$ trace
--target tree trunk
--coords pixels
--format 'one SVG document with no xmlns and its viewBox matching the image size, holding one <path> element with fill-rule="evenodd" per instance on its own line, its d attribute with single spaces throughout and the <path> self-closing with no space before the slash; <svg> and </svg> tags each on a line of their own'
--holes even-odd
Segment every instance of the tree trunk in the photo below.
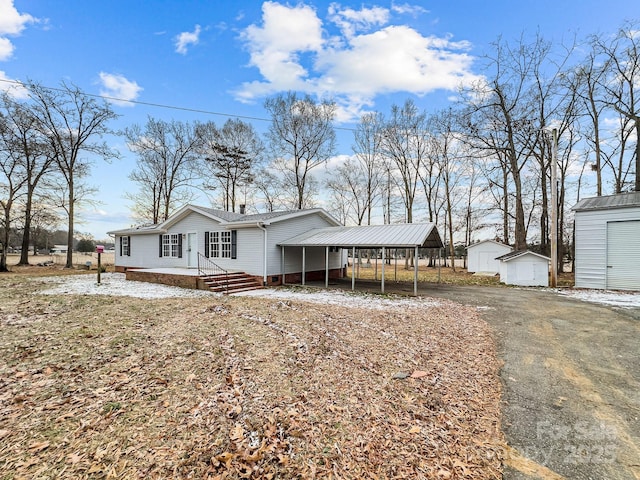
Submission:
<svg viewBox="0 0 640 480">
<path fill-rule="evenodd" d="M 20 259 L 18 265 L 29 265 L 28 253 L 29 251 L 29 246 L 31 238 L 31 220 L 32 198 L 33 192 L 29 191 L 27 196 L 27 200 L 25 206 L 24 226 L 24 230 L 22 242 L 22 247 Z M 34 243 L 34 253 L 36 248 Z"/>
<path fill-rule="evenodd" d="M 0 272 L 8 272 L 7 259 L 7 253 L 9 245 L 10 225 L 10 214 L 9 216 L 10 208 L 10 204 L 5 206 L 5 210 L 4 221 L 5 225 L 4 232 L 2 240 L 2 252 L 0 255 Z"/>
<path fill-rule="evenodd" d="M 509 207 L 508 184 L 508 171 L 506 165 L 503 165 L 503 193 L 504 197 L 503 204 L 503 242 L 508 245 L 510 245 L 509 234 Z"/>
<path fill-rule="evenodd" d="M 67 251 L 65 268 L 73 268 L 73 249 L 74 227 L 74 204 L 75 200 L 74 195 L 74 185 L 73 172 L 70 170 L 68 181 L 69 194 L 68 195 L 68 216 L 69 214 L 68 222 L 67 245 Z"/>
</svg>

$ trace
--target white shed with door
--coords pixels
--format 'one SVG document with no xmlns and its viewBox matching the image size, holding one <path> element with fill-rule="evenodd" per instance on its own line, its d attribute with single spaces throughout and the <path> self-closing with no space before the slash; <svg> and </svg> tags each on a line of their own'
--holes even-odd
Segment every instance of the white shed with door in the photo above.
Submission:
<svg viewBox="0 0 640 480">
<path fill-rule="evenodd" d="M 468 264 L 468 272 L 483 272 L 497 274 L 500 270 L 500 261 L 496 258 L 509 253 L 514 249 L 511 246 L 491 240 L 486 240 L 467 246 Z"/>
<path fill-rule="evenodd" d="M 575 286 L 581 288 L 640 290 L 640 191 L 621 194 L 588 198 L 582 200 L 573 207 L 575 214 Z"/>
<path fill-rule="evenodd" d="M 500 281 L 508 285 L 531 286 L 549 286 L 549 268 L 550 258 L 530 251 L 515 251 L 499 257 L 500 265 Z"/>
</svg>

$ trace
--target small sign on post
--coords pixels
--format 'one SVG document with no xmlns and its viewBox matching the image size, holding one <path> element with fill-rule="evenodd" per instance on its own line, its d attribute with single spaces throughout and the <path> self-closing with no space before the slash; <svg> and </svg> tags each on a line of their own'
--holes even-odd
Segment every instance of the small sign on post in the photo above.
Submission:
<svg viewBox="0 0 640 480">
<path fill-rule="evenodd" d="M 96 245 L 96 250 L 98 258 L 97 259 L 97 283 L 100 284 L 101 282 L 101 255 L 104 251 L 104 246 L 102 245 Z"/>
</svg>

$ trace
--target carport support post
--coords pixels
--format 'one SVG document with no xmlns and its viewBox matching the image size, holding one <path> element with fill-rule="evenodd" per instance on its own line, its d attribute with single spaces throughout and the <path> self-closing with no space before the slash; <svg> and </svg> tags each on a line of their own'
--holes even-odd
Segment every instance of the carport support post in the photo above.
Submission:
<svg viewBox="0 0 640 480">
<path fill-rule="evenodd" d="M 286 283 L 285 261 L 285 248 L 286 247 L 282 246 L 281 255 L 281 261 L 282 281 L 282 285 L 285 285 Z"/>
<path fill-rule="evenodd" d="M 326 246 L 325 249 L 325 288 L 328 288 L 329 280 L 329 246 Z"/>
<path fill-rule="evenodd" d="M 356 290 L 355 289 L 355 247 L 356 246 L 352 247 L 352 291 Z"/>
<path fill-rule="evenodd" d="M 419 248 L 418 246 L 415 247 L 414 260 L 414 270 L 415 268 L 414 275 L 414 296 L 417 296 L 418 273 L 418 269 L 419 263 L 418 254 Z"/>
<path fill-rule="evenodd" d="M 381 292 L 384 293 L 385 289 L 385 248 L 383 245 L 382 250 L 382 254 L 381 275 Z"/>
<path fill-rule="evenodd" d="M 302 247 L 302 276 L 301 283 L 304 287 L 305 283 L 305 279 L 306 259 L 306 247 Z"/>
</svg>

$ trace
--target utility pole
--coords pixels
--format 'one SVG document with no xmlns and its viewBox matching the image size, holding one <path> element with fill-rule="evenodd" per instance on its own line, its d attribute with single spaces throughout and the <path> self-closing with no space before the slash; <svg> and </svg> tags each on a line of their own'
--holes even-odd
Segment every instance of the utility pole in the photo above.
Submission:
<svg viewBox="0 0 640 480">
<path fill-rule="evenodd" d="M 552 147 L 551 170 L 551 230 L 550 234 L 551 238 L 551 254 L 550 277 L 550 285 L 553 289 L 557 287 L 558 261 L 557 262 L 558 252 L 557 238 L 558 230 L 558 215 L 557 192 L 557 166 L 558 144 L 558 128 L 552 128 Z"/>
</svg>

